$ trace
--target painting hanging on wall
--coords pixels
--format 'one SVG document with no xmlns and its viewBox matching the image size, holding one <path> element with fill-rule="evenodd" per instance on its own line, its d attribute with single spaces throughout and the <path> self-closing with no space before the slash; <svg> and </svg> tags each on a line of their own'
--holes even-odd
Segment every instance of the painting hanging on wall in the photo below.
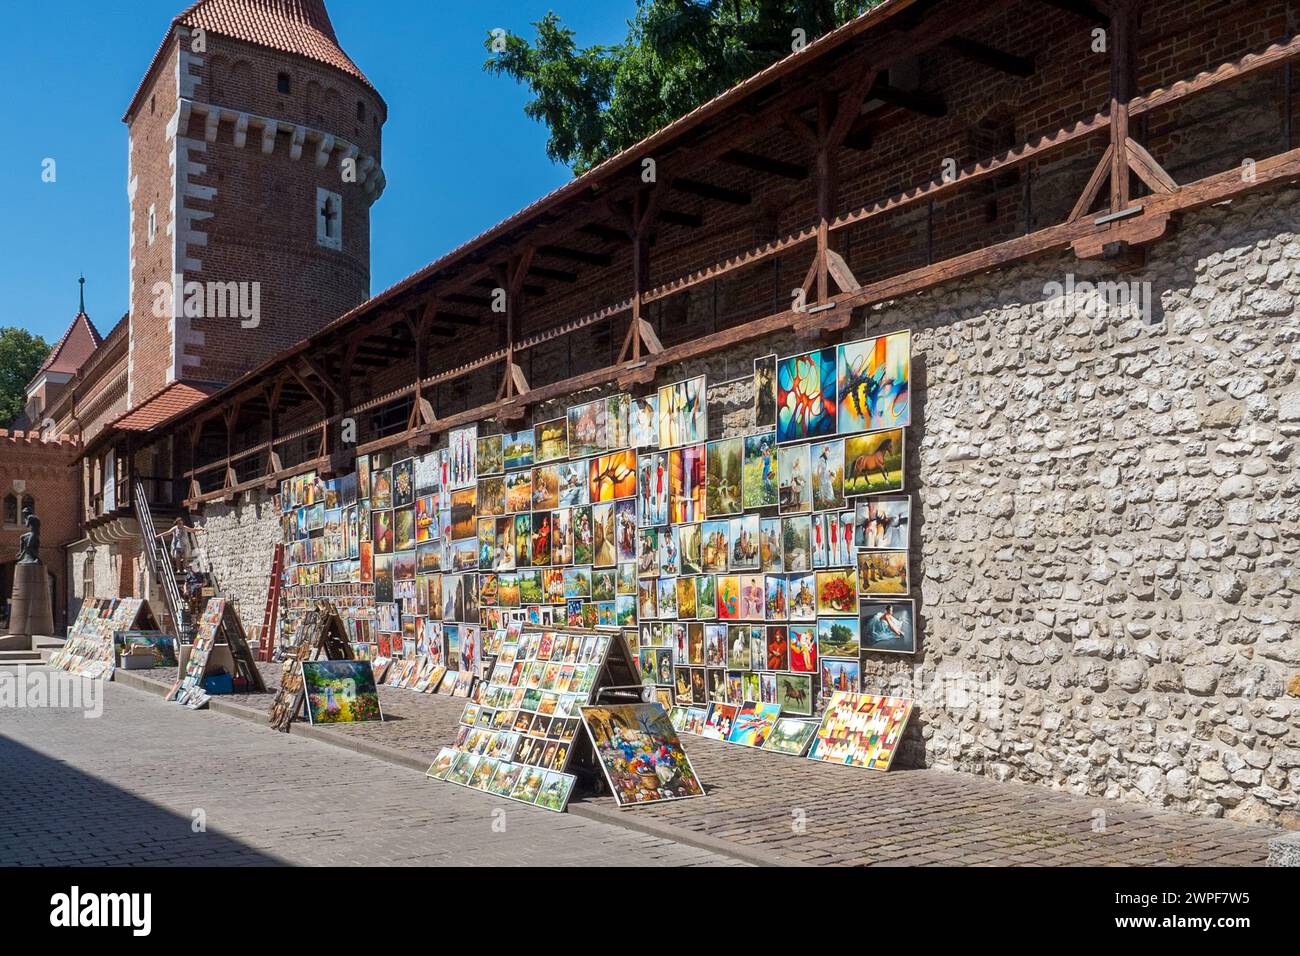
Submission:
<svg viewBox="0 0 1300 956">
<path fill-rule="evenodd" d="M 568 457 L 567 430 L 567 419 L 561 418 L 536 424 L 534 428 L 534 457 L 536 462 L 541 463 L 555 461 Z"/>
<path fill-rule="evenodd" d="M 528 429 L 503 436 L 502 443 L 503 469 L 510 470 L 532 467 L 534 461 L 534 433 L 532 429 Z"/>
<path fill-rule="evenodd" d="M 658 390 L 659 418 L 659 447 L 664 448 L 695 444 L 705 441 L 708 436 L 706 381 L 704 375 L 685 381 L 662 387 Z"/>
<path fill-rule="evenodd" d="M 889 770 L 913 707 L 911 699 L 842 692 L 835 692 L 830 698 L 808 755 L 809 759 L 873 769 Z"/>
<path fill-rule="evenodd" d="M 449 457 L 449 484 L 452 489 L 462 489 L 475 486 L 477 481 L 476 459 L 477 443 L 477 426 L 471 426 L 466 428 L 452 429 L 449 433 L 448 449 Z"/>
<path fill-rule="evenodd" d="M 909 593 L 908 570 L 908 551 L 863 551 L 858 554 L 858 578 L 860 593 L 866 596 L 891 595 L 903 595 Z"/>
<path fill-rule="evenodd" d="M 379 698 L 370 662 L 354 660 L 328 660 L 324 661 L 305 661 L 301 663 L 310 724 L 347 723 L 365 721 L 383 721 Z"/>
<path fill-rule="evenodd" d="M 844 444 L 844 494 L 851 497 L 886 492 L 900 491 L 904 486 L 903 464 L 904 458 L 904 433 L 902 428 L 848 437 Z"/>
<path fill-rule="evenodd" d="M 699 444 L 671 450 L 668 454 L 669 470 L 669 518 L 675 524 L 699 522 L 705 515 L 705 445 Z"/>
<path fill-rule="evenodd" d="M 745 436 L 743 440 L 743 506 L 746 510 L 776 506 L 779 501 L 777 486 L 777 452 L 774 432 L 763 432 L 757 434 Z"/>
<path fill-rule="evenodd" d="M 732 438 L 707 443 L 706 496 L 705 513 L 710 518 L 740 514 L 743 510 L 742 497 L 742 476 L 743 442 L 741 438 Z"/>
<path fill-rule="evenodd" d="M 874 498 L 859 501 L 856 506 L 854 524 L 854 547 L 860 550 L 901 550 L 909 548 L 910 512 L 910 498 Z"/>
<path fill-rule="evenodd" d="M 476 448 L 476 467 L 478 476 L 503 474 L 504 469 L 504 461 L 503 438 L 500 434 L 478 438 Z"/>
<path fill-rule="evenodd" d="M 832 435 L 836 433 L 836 364 L 835 349 L 827 348 L 779 360 L 777 368 L 777 408 L 776 417 L 777 439 L 781 444 Z"/>
<path fill-rule="evenodd" d="M 637 449 L 649 449 L 659 447 L 659 401 L 657 393 L 641 397 L 631 397 L 628 414 L 630 447 Z"/>
<path fill-rule="evenodd" d="M 753 385 L 755 394 L 754 412 L 755 428 L 773 428 L 776 424 L 777 410 L 777 356 L 773 354 L 754 359 Z"/>
<path fill-rule="evenodd" d="M 889 653 L 912 654 L 916 651 L 915 632 L 915 605 L 911 599 L 891 600 L 862 600 L 860 612 L 862 650 Z"/>
<path fill-rule="evenodd" d="M 606 706 L 583 706 L 580 711 L 582 721 L 590 737 L 606 779 L 620 808 L 665 800 L 701 796 L 704 792 L 664 708 L 658 702 Z"/>
<path fill-rule="evenodd" d="M 840 433 L 847 433 L 905 426 L 911 424 L 910 389 L 910 332 L 904 331 L 863 341 L 841 344 L 837 350 L 837 376 L 838 422 Z"/>
</svg>

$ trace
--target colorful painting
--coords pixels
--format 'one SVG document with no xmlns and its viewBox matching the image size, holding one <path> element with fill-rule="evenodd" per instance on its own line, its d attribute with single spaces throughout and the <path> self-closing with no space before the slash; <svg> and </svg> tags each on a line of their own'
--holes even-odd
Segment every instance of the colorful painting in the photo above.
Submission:
<svg viewBox="0 0 1300 956">
<path fill-rule="evenodd" d="M 777 410 L 777 356 L 774 354 L 755 359 L 753 365 L 753 384 L 755 393 L 754 416 L 756 427 L 769 428 L 776 426 Z"/>
<path fill-rule="evenodd" d="M 449 487 L 453 489 L 462 489 L 474 486 L 477 481 L 476 455 L 477 447 L 477 426 L 471 426 L 466 428 L 452 429 L 449 433 L 448 453 Z"/>
<path fill-rule="evenodd" d="M 734 726 L 736 716 L 739 710 L 739 705 L 724 703 L 716 703 L 711 706 L 699 736 L 722 741 L 727 740 Z"/>
<path fill-rule="evenodd" d="M 774 724 L 763 745 L 764 751 L 799 757 L 803 755 L 816 734 L 819 726 L 816 722 L 789 717 L 781 717 Z"/>
<path fill-rule="evenodd" d="M 728 738 L 728 742 L 751 747 L 762 747 L 773 726 L 780 714 L 780 709 L 775 703 L 763 703 L 751 700 L 745 702 L 737 713 L 732 731 Z"/>
<path fill-rule="evenodd" d="M 592 741 L 597 757 L 619 808 L 670 799 L 678 799 L 702 795 L 704 790 L 694 771 L 664 708 L 658 702 L 607 706 L 584 706 L 580 711 L 582 721 Z"/>
<path fill-rule="evenodd" d="M 815 624 L 796 624 L 789 627 L 790 654 L 790 671 L 797 673 L 817 674 L 818 647 L 817 640 L 817 629 Z"/>
<path fill-rule="evenodd" d="M 777 412 L 776 417 L 777 439 L 782 444 L 836 434 L 837 405 L 836 386 L 836 350 L 832 347 L 778 360 L 777 370 Z"/>
<path fill-rule="evenodd" d="M 909 599 L 893 600 L 863 600 L 860 609 L 862 651 L 908 654 L 916 653 L 915 618 L 915 603 Z"/>
<path fill-rule="evenodd" d="M 511 470 L 531 467 L 534 463 L 534 433 L 533 429 L 529 429 L 502 436 L 502 446 L 503 466 L 504 470 Z"/>
<path fill-rule="evenodd" d="M 611 447 L 608 443 L 607 428 L 607 407 L 605 399 L 569 408 L 567 414 L 568 454 L 573 458 L 579 458 L 597 455 Z"/>
<path fill-rule="evenodd" d="M 865 551 L 858 554 L 858 580 L 860 593 L 867 596 L 890 595 L 903 595 L 909 593 L 908 564 L 908 551 Z"/>
<path fill-rule="evenodd" d="M 900 491 L 904 486 L 904 433 L 901 428 L 855 436 L 844 440 L 844 494 L 849 497 L 886 492 Z"/>
<path fill-rule="evenodd" d="M 629 412 L 629 440 L 631 448 L 642 449 L 659 447 L 659 405 L 658 394 L 641 397 L 632 397 Z"/>
<path fill-rule="evenodd" d="M 912 699 L 836 691 L 830 698 L 808 755 L 809 759 L 838 764 L 884 770 L 890 768 L 913 708 Z"/>
<path fill-rule="evenodd" d="M 650 527 L 669 523 L 669 495 L 668 454 L 661 452 L 657 452 L 638 457 L 638 502 L 637 519 L 639 527 Z"/>
<path fill-rule="evenodd" d="M 817 511 L 839 510 L 845 507 L 844 482 L 844 443 L 840 438 L 813 444 L 810 448 L 810 454 L 812 473 L 812 510 Z"/>
<path fill-rule="evenodd" d="M 774 675 L 775 687 L 775 702 L 783 714 L 806 717 L 813 715 L 813 674 L 778 673 Z"/>
<path fill-rule="evenodd" d="M 413 503 L 415 489 L 414 462 L 411 458 L 394 464 L 392 471 L 392 489 L 393 507 L 400 508 L 409 506 Z"/>
<path fill-rule="evenodd" d="M 637 464 L 635 452 L 631 450 L 624 450 L 589 459 L 588 481 L 589 499 L 591 503 L 603 502 L 635 497 L 637 493 Z"/>
<path fill-rule="evenodd" d="M 703 375 L 689 380 L 662 387 L 658 390 L 659 420 L 659 447 L 664 448 L 695 444 L 705 441 L 708 437 L 706 380 Z"/>
<path fill-rule="evenodd" d="M 383 720 L 378 693 L 370 662 L 352 660 L 302 661 L 303 681 L 311 724 L 342 723 Z"/>
<path fill-rule="evenodd" d="M 777 483 L 777 449 L 774 431 L 745 436 L 743 440 L 743 509 L 755 509 L 776 506 L 779 502 Z"/>
<path fill-rule="evenodd" d="M 671 450 L 668 454 L 669 470 L 669 519 L 674 524 L 694 523 L 705 517 L 705 446 L 701 444 Z"/>
<path fill-rule="evenodd" d="M 707 443 L 706 496 L 705 512 L 710 517 L 740 514 L 743 510 L 742 475 L 743 441 L 740 437 Z"/>
<path fill-rule="evenodd" d="M 887 498 L 874 498 L 861 501 L 856 504 L 854 523 L 854 547 L 860 550 L 903 550 L 909 548 L 910 515 L 911 505 L 910 498 L 891 499 Z"/>
<path fill-rule="evenodd" d="M 498 435 L 477 438 L 476 461 L 477 472 L 478 476 L 491 475 L 501 475 L 504 470 L 503 436 Z"/>
<path fill-rule="evenodd" d="M 781 535 L 784 567 L 787 572 L 806 572 L 812 568 L 811 518 L 807 515 L 781 518 Z"/>
<path fill-rule="evenodd" d="M 810 486 L 811 468 L 810 445 L 804 444 L 780 448 L 778 455 L 778 501 L 781 514 L 804 513 L 812 510 L 812 496 Z"/>
<path fill-rule="evenodd" d="M 534 457 L 536 462 L 542 463 L 560 460 L 568 457 L 567 422 L 566 418 L 561 418 L 536 424 L 534 428 Z"/>
<path fill-rule="evenodd" d="M 861 341 L 841 344 L 837 350 L 837 387 L 839 432 L 844 434 L 910 425 L 910 332 L 905 331 Z"/>
<path fill-rule="evenodd" d="M 856 571 L 849 569 L 837 569 L 823 572 L 816 572 L 816 598 L 818 615 L 853 614 L 857 608 L 858 588 Z"/>
<path fill-rule="evenodd" d="M 837 692 L 858 692 L 860 688 L 860 663 L 858 659 L 842 659 L 823 657 L 820 660 L 820 693 L 823 699 Z"/>
</svg>

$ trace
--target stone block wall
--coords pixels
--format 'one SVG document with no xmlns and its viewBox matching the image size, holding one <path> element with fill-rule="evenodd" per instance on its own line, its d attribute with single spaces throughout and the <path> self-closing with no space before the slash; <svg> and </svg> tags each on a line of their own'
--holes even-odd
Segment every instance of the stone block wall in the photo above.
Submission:
<svg viewBox="0 0 1300 956">
<path fill-rule="evenodd" d="M 1296 449 L 1300 428 L 1300 239 L 1300 190 L 1290 189 L 1189 215 L 1177 236 L 1152 248 L 1146 266 L 1128 276 L 1065 256 L 991 274 L 872 309 L 869 330 L 914 329 L 913 368 L 920 419 L 911 431 L 908 475 L 920 537 L 912 542 L 923 649 L 916 660 L 870 660 L 863 682 L 912 692 L 921 701 L 909 750 L 915 761 L 1086 794 L 1141 801 L 1197 813 L 1300 826 L 1300 618 L 1295 567 L 1300 545 L 1300 488 Z M 1151 293 L 1150 317 L 1060 295 L 1070 273 L 1079 281 L 1132 280 Z"/>
<path fill-rule="evenodd" d="M 253 493 L 241 496 L 233 505 L 218 503 L 207 506 L 194 523 L 207 532 L 198 536 L 202 566 L 214 574 L 219 590 L 234 606 L 250 639 L 254 638 L 263 621 L 275 545 L 282 537 L 280 521 L 270 494 Z"/>
</svg>

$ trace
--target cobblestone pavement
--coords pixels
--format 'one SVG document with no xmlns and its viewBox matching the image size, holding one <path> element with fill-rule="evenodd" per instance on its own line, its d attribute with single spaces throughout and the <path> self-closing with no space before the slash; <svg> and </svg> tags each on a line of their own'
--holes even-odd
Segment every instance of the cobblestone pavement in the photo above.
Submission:
<svg viewBox="0 0 1300 956">
<path fill-rule="evenodd" d="M 618 811 L 609 797 L 585 797 L 572 808 L 684 840 L 702 836 L 709 845 L 767 862 L 858 865 L 1263 865 L 1268 855 L 1267 843 L 1278 831 L 1263 827 L 1149 809 L 1135 804 L 1081 797 L 1016 783 L 1005 783 L 937 769 L 894 769 L 887 773 L 825 765 L 685 735 L 684 744 L 710 795 L 706 798 Z M 451 740 L 464 701 L 389 687 L 379 688 L 386 721 L 314 729 L 344 741 L 380 744 L 416 761 L 431 762 L 439 747 Z M 265 709 L 270 703 L 248 698 L 231 698 Z M 273 676 L 264 665 L 269 684 L 278 679 L 278 665 Z"/>
<path fill-rule="evenodd" d="M 92 720 L 71 709 L 7 709 L 0 712 L 0 865 L 271 865 L 278 864 L 397 865 L 473 864 L 478 865 L 691 865 L 734 864 L 735 860 L 602 822 L 525 807 L 425 779 L 419 772 L 220 714 L 192 712 L 118 684 L 106 684 L 103 716 Z M 206 832 L 193 832 L 196 810 L 206 817 Z"/>
</svg>

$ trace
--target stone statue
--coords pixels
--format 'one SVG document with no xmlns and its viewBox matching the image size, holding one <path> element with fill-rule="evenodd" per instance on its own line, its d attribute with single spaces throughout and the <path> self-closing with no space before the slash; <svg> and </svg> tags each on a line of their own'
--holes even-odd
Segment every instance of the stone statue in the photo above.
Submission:
<svg viewBox="0 0 1300 956">
<path fill-rule="evenodd" d="M 30 510 L 24 510 L 24 523 L 28 530 L 21 536 L 17 556 L 17 564 L 42 564 L 39 554 L 40 544 L 40 518 Z"/>
</svg>

